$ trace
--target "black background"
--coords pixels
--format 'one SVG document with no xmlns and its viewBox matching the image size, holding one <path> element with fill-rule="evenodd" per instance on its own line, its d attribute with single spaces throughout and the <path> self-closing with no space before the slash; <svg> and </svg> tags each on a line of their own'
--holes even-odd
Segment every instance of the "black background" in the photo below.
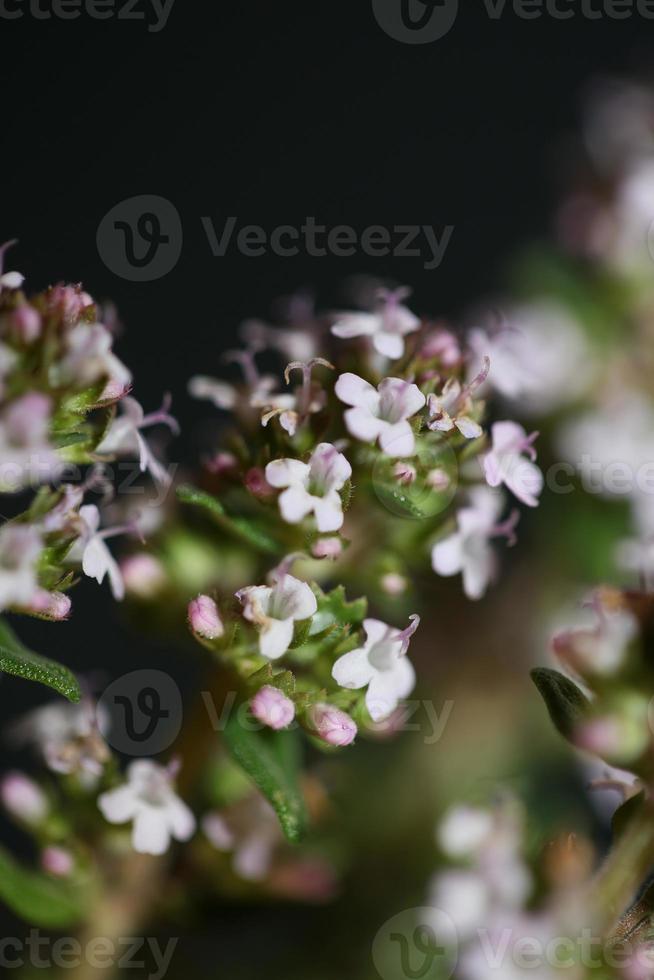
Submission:
<svg viewBox="0 0 654 980">
<path fill-rule="evenodd" d="M 534 239 L 547 236 L 562 181 L 575 162 L 572 148 L 584 86 L 595 76 L 645 71 L 651 65 L 654 22 L 632 19 L 521 20 L 508 9 L 500 20 L 489 20 L 482 3 L 466 1 L 450 34 L 434 44 L 410 47 L 386 36 L 375 21 L 369 0 L 283 2 L 177 0 L 165 30 L 151 34 L 143 21 L 74 21 L 0 20 L 3 88 L 0 237 L 20 239 L 8 265 L 24 272 L 33 290 L 60 280 L 82 281 L 93 295 L 115 301 L 126 328 L 117 350 L 135 374 L 135 393 L 148 409 L 157 406 L 164 389 L 173 392 L 176 413 L 189 431 L 208 411 L 187 399 L 185 381 L 195 372 L 220 373 L 220 355 L 245 316 L 266 316 L 273 299 L 298 287 L 314 287 L 320 305 L 337 304 L 345 277 L 366 272 L 415 285 L 415 310 L 455 316 L 502 283 L 506 260 Z M 308 214 L 327 225 L 452 224 L 455 230 L 442 267 L 429 273 L 418 259 L 245 257 L 233 247 L 224 258 L 213 258 L 200 219 L 209 214 L 219 228 L 230 214 L 270 230 L 280 224 L 301 224 Z M 96 249 L 96 228 L 107 211 L 121 200 L 138 194 L 159 194 L 173 202 L 183 219 L 184 245 L 180 260 L 170 275 L 151 283 L 133 284 L 103 266 Z M 78 591 L 76 616 L 63 627 L 33 625 L 22 633 L 42 650 L 80 669 L 92 662 L 118 674 L 126 665 L 171 667 L 172 659 L 162 645 L 146 645 L 118 624 L 106 589 L 87 582 Z M 25 704 L 43 701 L 44 693 L 25 683 L 5 678 L 0 686 L 0 719 L 8 719 Z"/>
</svg>

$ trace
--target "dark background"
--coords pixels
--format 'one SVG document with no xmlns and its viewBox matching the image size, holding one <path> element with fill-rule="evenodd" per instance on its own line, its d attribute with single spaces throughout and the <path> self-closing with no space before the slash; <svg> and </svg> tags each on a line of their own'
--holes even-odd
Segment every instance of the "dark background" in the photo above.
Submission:
<svg viewBox="0 0 654 980">
<path fill-rule="evenodd" d="M 3 86 L 1 239 L 19 238 L 8 265 L 25 273 L 34 291 L 59 280 L 81 281 L 95 297 L 115 301 L 126 328 L 117 351 L 135 374 L 135 393 L 148 409 L 158 405 L 164 389 L 173 392 L 175 412 L 190 433 L 208 409 L 189 402 L 185 380 L 195 372 L 220 373 L 220 353 L 232 342 L 237 325 L 247 316 L 267 316 L 272 299 L 301 286 L 314 288 L 320 305 L 337 305 L 345 278 L 361 272 L 413 284 L 416 311 L 455 316 L 502 283 L 507 260 L 536 238 L 547 236 L 560 183 L 574 164 L 573 144 L 583 87 L 596 75 L 645 71 L 652 62 L 654 22 L 640 20 L 520 20 L 509 8 L 498 22 L 489 19 L 481 2 L 463 4 L 452 32 L 434 44 L 411 46 L 392 40 L 378 27 L 368 0 L 293 2 L 177 2 L 163 32 L 151 34 L 140 21 L 38 21 L 31 16 L 0 22 Z M 440 269 L 425 272 L 419 259 L 245 257 L 232 247 L 225 258 L 213 258 L 199 218 L 209 214 L 219 229 L 230 214 L 270 230 L 280 224 L 300 225 L 309 214 L 325 225 L 424 224 L 456 226 Z M 171 274 L 151 283 L 132 284 L 106 269 L 95 248 L 100 219 L 119 201 L 139 194 L 159 194 L 173 202 L 181 216 L 185 237 L 181 258 Z M 172 670 L 168 651 L 157 644 L 147 646 L 117 622 L 107 591 L 87 582 L 81 586 L 76 617 L 61 627 L 33 624 L 22 635 L 44 651 L 80 669 L 92 661 L 115 673 L 152 664 Z M 6 677 L 0 686 L 0 720 L 44 699 L 43 691 Z M 305 927 L 319 922 L 302 912 Z"/>
</svg>

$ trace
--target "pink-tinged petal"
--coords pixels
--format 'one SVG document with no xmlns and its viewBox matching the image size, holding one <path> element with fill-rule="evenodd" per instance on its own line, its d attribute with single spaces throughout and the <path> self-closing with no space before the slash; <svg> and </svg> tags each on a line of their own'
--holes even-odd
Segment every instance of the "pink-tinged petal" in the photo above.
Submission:
<svg viewBox="0 0 654 980">
<path fill-rule="evenodd" d="M 538 498 L 543 488 L 544 479 L 541 470 L 532 461 L 515 456 L 504 475 L 504 481 L 509 490 L 521 501 L 528 506 L 534 507 L 538 506 Z"/>
<path fill-rule="evenodd" d="M 352 469 L 350 464 L 344 455 L 338 452 L 331 443 L 320 443 L 313 452 L 310 460 L 311 476 L 321 481 L 329 488 L 340 490 L 346 481 L 351 477 Z"/>
<path fill-rule="evenodd" d="M 107 821 L 114 824 L 121 824 L 133 819 L 139 807 L 139 803 L 133 787 L 129 785 L 124 785 L 99 795 L 97 803 L 100 810 Z"/>
<path fill-rule="evenodd" d="M 289 618 L 285 620 L 271 620 L 262 628 L 259 639 L 260 654 L 268 660 L 278 660 L 287 650 L 292 640 L 294 628 L 293 620 Z"/>
<path fill-rule="evenodd" d="M 268 837 L 255 835 L 246 839 L 238 849 L 234 857 L 234 869 L 239 876 L 248 881 L 260 881 L 264 879 L 270 869 L 273 847 Z"/>
<path fill-rule="evenodd" d="M 517 423 L 510 421 L 501 421 L 493 424 L 492 429 L 493 451 L 499 454 L 519 452 L 527 437 L 525 430 L 522 426 Z"/>
<path fill-rule="evenodd" d="M 282 488 L 291 486 L 295 484 L 305 484 L 308 480 L 310 476 L 310 468 L 308 464 L 296 459 L 279 459 L 268 463 L 265 470 L 265 476 L 268 483 L 275 488 Z"/>
<path fill-rule="evenodd" d="M 488 452 L 482 459 L 484 474 L 487 482 L 490 487 L 495 488 L 501 484 L 502 480 L 502 474 L 500 460 L 494 452 Z"/>
<path fill-rule="evenodd" d="M 454 423 L 451 418 L 447 413 L 443 413 L 442 417 L 435 421 L 428 422 L 428 428 L 433 431 L 434 430 L 446 432 L 451 431 L 454 427 Z"/>
<path fill-rule="evenodd" d="M 187 805 L 177 796 L 173 795 L 166 806 L 166 814 L 170 833 L 176 840 L 184 842 L 190 839 L 194 834 L 196 827 L 196 823 L 195 816 Z"/>
<path fill-rule="evenodd" d="M 380 445 L 385 454 L 393 458 L 404 457 L 409 457 L 415 455 L 415 439 L 413 431 L 410 425 L 406 420 L 392 425 L 386 426 L 382 432 L 379 439 Z"/>
<path fill-rule="evenodd" d="M 357 690 L 369 684 L 376 672 L 369 662 L 367 649 L 361 648 L 342 655 L 334 664 L 332 670 L 332 677 L 340 687 L 352 690 Z"/>
<path fill-rule="evenodd" d="M 484 433 L 481 427 L 477 422 L 466 416 L 460 416 L 455 423 L 457 428 L 466 439 L 475 439 L 480 437 Z"/>
<path fill-rule="evenodd" d="M 274 587 L 271 607 L 276 617 L 283 620 L 289 618 L 295 620 L 301 620 L 309 618 L 317 612 L 317 600 L 310 586 L 306 583 L 289 574 L 285 574 Z"/>
<path fill-rule="evenodd" d="M 390 638 L 399 631 L 388 626 L 388 624 L 373 618 L 368 618 L 364 620 L 363 625 L 367 639 L 366 646 L 374 645 Z"/>
<path fill-rule="evenodd" d="M 313 509 L 314 505 L 314 499 L 303 486 L 292 486 L 283 491 L 279 498 L 279 507 L 283 518 L 287 523 L 294 524 L 298 523 L 304 519 Z"/>
<path fill-rule="evenodd" d="M 399 421 L 410 418 L 424 407 L 426 403 L 426 397 L 416 385 L 400 378 L 389 377 L 383 380 L 379 386 L 381 410 L 380 415 L 390 421 Z"/>
<path fill-rule="evenodd" d="M 474 554 L 466 557 L 463 568 L 463 585 L 466 596 L 472 600 L 478 600 L 484 595 L 495 570 L 495 557 L 490 547 L 486 543 Z"/>
<path fill-rule="evenodd" d="M 231 410 L 236 406 L 237 398 L 236 389 L 230 384 L 205 376 L 198 376 L 191 379 L 188 386 L 189 393 L 192 397 L 203 400 L 209 400 L 217 407 L 224 410 Z"/>
<path fill-rule="evenodd" d="M 365 408 L 355 407 L 345 411 L 344 416 L 344 420 L 349 433 L 355 438 L 365 442 L 374 442 L 388 424 L 379 419 Z"/>
<path fill-rule="evenodd" d="M 121 401 L 120 406 L 122 415 L 130 422 L 133 427 L 138 427 L 143 423 L 144 417 L 144 412 L 142 407 L 138 401 L 132 397 L 126 396 Z"/>
<path fill-rule="evenodd" d="M 379 330 L 380 324 L 380 319 L 377 315 L 365 313 L 352 313 L 344 316 L 330 328 L 333 335 L 343 339 L 347 339 L 362 336 L 370 336 L 374 334 Z"/>
<path fill-rule="evenodd" d="M 373 344 L 378 353 L 393 360 L 397 360 L 403 356 L 404 352 L 404 342 L 401 335 L 388 332 L 379 332 L 374 337 Z"/>
<path fill-rule="evenodd" d="M 91 534 L 98 530 L 100 522 L 100 514 L 96 505 L 85 505 L 79 508 L 80 517 L 88 530 Z"/>
<path fill-rule="evenodd" d="M 432 549 L 432 567 L 435 572 L 442 576 L 451 576 L 457 574 L 462 570 L 463 564 L 463 542 L 460 534 L 454 534 L 438 542 Z"/>
<path fill-rule="evenodd" d="M 366 381 L 353 373 L 343 373 L 337 380 L 335 386 L 335 393 L 340 400 L 349 405 L 367 409 L 371 413 L 376 414 L 379 406 L 379 395 L 375 388 Z"/>
<path fill-rule="evenodd" d="M 170 844 L 170 835 L 167 823 L 167 812 L 165 808 L 142 805 L 134 820 L 132 842 L 135 852 L 154 855 L 162 855 L 167 851 Z"/>
<path fill-rule="evenodd" d="M 337 491 L 333 491 L 322 498 L 314 498 L 314 510 L 317 529 L 322 533 L 330 532 L 338 530 L 343 526 L 344 518 L 341 499 Z"/>
</svg>

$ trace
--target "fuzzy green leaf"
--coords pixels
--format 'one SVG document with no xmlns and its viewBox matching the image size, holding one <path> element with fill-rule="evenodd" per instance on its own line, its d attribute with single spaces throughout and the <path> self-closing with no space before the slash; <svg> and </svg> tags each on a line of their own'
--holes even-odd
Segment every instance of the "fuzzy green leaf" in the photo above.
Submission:
<svg viewBox="0 0 654 980">
<path fill-rule="evenodd" d="M 73 702 L 79 702 L 81 695 L 79 683 L 71 671 L 63 665 L 35 653 L 23 646 L 6 622 L 0 618 L 0 671 L 46 685 Z"/>
<path fill-rule="evenodd" d="M 336 625 L 353 625 L 361 623 L 367 612 L 367 599 L 363 597 L 352 601 L 347 601 L 344 587 L 340 585 L 327 594 L 314 587 L 318 602 L 318 610 L 313 619 L 309 636 L 315 636 Z"/>
<path fill-rule="evenodd" d="M 224 731 L 225 741 L 233 757 L 274 808 L 285 836 L 291 843 L 298 843 L 302 838 L 306 829 L 307 819 L 304 801 L 298 785 L 298 767 L 296 737 L 296 732 L 260 732 L 246 730 L 240 722 L 237 712 L 232 712 Z"/>
<path fill-rule="evenodd" d="M 569 741 L 572 737 L 573 733 L 584 717 L 589 707 L 589 701 L 574 683 L 562 674 L 554 670 L 545 668 L 538 668 L 531 671 L 531 676 L 544 701 L 552 721 L 558 731 Z"/>
<path fill-rule="evenodd" d="M 269 554 L 278 554 L 280 550 L 279 544 L 257 523 L 247 518 L 228 515 L 220 501 L 213 496 L 209 494 L 190 486 L 183 485 L 177 488 L 178 499 L 184 503 L 202 508 L 211 514 L 220 527 L 232 536 L 244 541 L 259 551 Z"/>
<path fill-rule="evenodd" d="M 5 849 L 0 849 L 0 898 L 17 915 L 31 924 L 44 928 L 61 929 L 74 925 L 84 920 L 87 910 L 88 897 L 85 889 L 78 888 L 66 881 L 57 880 L 23 867 Z"/>
</svg>

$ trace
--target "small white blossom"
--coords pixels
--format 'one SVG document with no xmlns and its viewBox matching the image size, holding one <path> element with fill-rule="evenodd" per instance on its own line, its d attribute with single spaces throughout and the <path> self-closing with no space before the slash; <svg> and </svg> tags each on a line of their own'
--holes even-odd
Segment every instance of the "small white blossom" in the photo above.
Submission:
<svg viewBox="0 0 654 980">
<path fill-rule="evenodd" d="M 415 670 L 406 656 L 410 638 L 419 626 L 419 617 L 414 615 L 410 626 L 403 632 L 376 619 L 365 619 L 364 624 L 366 639 L 364 646 L 345 654 L 337 660 L 332 669 L 332 676 L 339 686 L 356 690 L 367 686 L 366 705 L 371 718 L 376 722 L 383 720 L 393 713 L 399 702 L 410 694 L 415 684 Z"/>
<path fill-rule="evenodd" d="M 85 575 L 95 579 L 100 585 L 107 575 L 114 598 L 120 601 L 124 596 L 124 583 L 119 566 L 111 554 L 105 542 L 105 538 L 121 532 L 125 529 L 109 529 L 99 532 L 100 514 L 96 505 L 85 505 L 79 508 L 79 521 L 81 525 L 81 533 L 69 556 L 71 560 L 77 560 L 81 557 L 82 569 Z"/>
<path fill-rule="evenodd" d="M 295 622 L 311 618 L 317 612 L 317 600 L 308 584 L 297 579 L 289 574 L 284 574 L 271 586 L 251 586 L 237 592 L 236 596 L 242 604 L 244 617 L 259 628 L 259 647 L 261 655 L 269 660 L 275 660 L 283 656 L 292 642 Z"/>
<path fill-rule="evenodd" d="M 542 472 L 535 464 L 536 453 L 533 444 L 538 432 L 528 436 L 522 426 L 510 421 L 495 422 L 492 428 L 492 449 L 483 458 L 484 473 L 489 486 L 494 488 L 503 483 L 519 500 L 529 506 L 534 507 L 538 506 L 538 498 L 543 488 L 544 481 Z"/>
<path fill-rule="evenodd" d="M 429 395 L 428 402 L 429 419 L 428 424 L 428 429 L 448 432 L 455 428 L 466 438 L 470 439 L 479 438 L 483 431 L 481 427 L 471 416 L 474 407 L 472 397 L 473 391 L 484 382 L 489 372 L 490 364 L 488 358 L 485 357 L 482 368 L 476 377 L 467 385 L 463 386 L 457 378 L 451 378 L 446 382 L 440 395 L 433 394 Z"/>
<path fill-rule="evenodd" d="M 351 467 L 344 455 L 338 452 L 334 446 L 328 443 L 321 443 L 316 447 L 307 463 L 294 459 L 275 460 L 266 465 L 265 476 L 269 486 L 284 489 L 279 498 L 279 508 L 284 520 L 293 524 L 298 523 L 311 513 L 315 514 L 316 526 L 320 532 L 330 532 L 340 529 L 344 520 L 340 493 L 352 472 Z"/>
<path fill-rule="evenodd" d="M 478 599 L 483 596 L 494 574 L 496 565 L 494 553 L 489 540 L 507 531 L 497 524 L 503 505 L 503 497 L 481 486 L 470 493 L 470 505 L 459 510 L 457 514 L 457 531 L 435 544 L 432 550 L 432 567 L 437 574 L 444 576 L 462 574 L 465 594 L 471 599 Z"/>
<path fill-rule="evenodd" d="M 355 312 L 345 314 L 331 327 L 331 333 L 340 338 L 369 337 L 376 351 L 383 356 L 396 360 L 403 356 L 405 347 L 404 337 L 420 328 L 420 320 L 400 301 L 408 295 L 407 290 L 398 290 L 394 292 L 383 292 L 379 308 L 375 313 Z"/>
<path fill-rule="evenodd" d="M 105 819 L 114 824 L 133 822 L 132 844 L 136 852 L 161 856 L 169 849 L 171 838 L 184 842 L 190 839 L 195 831 L 196 823 L 192 812 L 173 790 L 170 773 L 166 769 L 150 760 L 142 759 L 131 763 L 127 770 L 127 782 L 121 786 L 100 795 L 98 805 Z"/>
<path fill-rule="evenodd" d="M 40 392 L 30 392 L 10 403 L 0 415 L 0 490 L 4 492 L 15 492 L 30 484 L 37 484 L 55 478 L 63 468 L 63 461 L 49 442 L 48 435 L 51 416 L 51 399 Z"/>
<path fill-rule="evenodd" d="M 109 718 L 105 710 L 86 700 L 78 704 L 71 704 L 60 701 L 49 703 L 28 713 L 13 727 L 13 735 L 19 744 L 34 745 L 41 753 L 47 766 L 51 771 L 64 774 L 79 773 L 88 784 L 93 783 L 101 774 L 108 757 L 108 750 L 101 733 L 109 729 Z"/>
<path fill-rule="evenodd" d="M 39 531 L 31 525 L 7 523 L 0 530 L 0 610 L 13 606 L 28 607 L 39 590 L 36 567 L 43 548 L 43 542 Z"/>
<path fill-rule="evenodd" d="M 101 443 L 97 448 L 98 453 L 112 454 L 124 453 L 138 455 L 141 472 L 149 471 L 155 481 L 165 486 L 170 484 L 171 478 L 166 469 L 154 455 L 147 442 L 141 433 L 143 429 L 159 424 L 167 425 L 175 435 L 179 430 L 176 420 L 168 414 L 169 400 L 166 399 L 160 411 L 146 415 L 138 402 L 130 397 L 124 397 L 120 403 L 121 413 L 114 421 Z"/>
<path fill-rule="evenodd" d="M 409 457 L 415 454 L 415 439 L 413 430 L 408 420 L 424 407 L 426 398 L 416 385 L 399 378 L 385 378 L 376 389 L 365 380 L 352 373 L 344 373 L 338 379 L 335 386 L 336 397 L 351 407 L 343 414 L 349 433 L 361 441 L 370 442 L 378 440 L 383 452 L 390 457 Z"/>
<path fill-rule="evenodd" d="M 445 854 L 449 857 L 455 859 L 464 858 L 476 853 L 482 845 L 488 841 L 493 831 L 495 821 L 492 813 L 488 810 L 463 805 L 454 807 L 447 812 L 440 824 L 437 836 L 438 843 Z"/>
<path fill-rule="evenodd" d="M 66 352 L 59 366 L 57 378 L 52 380 L 65 384 L 73 382 L 79 385 L 90 385 L 105 377 L 118 389 L 125 389 L 131 382 L 131 373 L 112 352 L 113 337 L 104 325 L 97 323 L 93 324 L 81 323 L 73 327 L 66 335 Z"/>
</svg>

